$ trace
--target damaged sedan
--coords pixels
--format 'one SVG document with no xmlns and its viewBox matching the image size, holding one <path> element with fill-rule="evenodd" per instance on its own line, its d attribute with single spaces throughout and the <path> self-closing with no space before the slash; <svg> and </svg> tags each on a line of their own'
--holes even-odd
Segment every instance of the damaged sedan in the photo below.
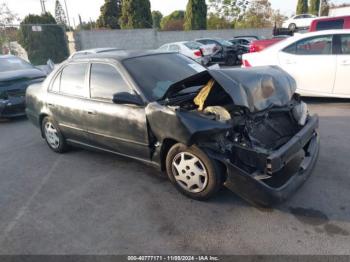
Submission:
<svg viewBox="0 0 350 262">
<path fill-rule="evenodd" d="M 28 86 L 32 84 L 41 82 L 45 79 L 46 75 L 43 71 L 35 67 L 34 66 L 18 57 L 10 55 L 0 55 L 0 118 L 9 118 L 21 116 L 25 115 L 25 93 Z"/>
<path fill-rule="evenodd" d="M 70 60 L 64 63 L 51 74 L 42 85 L 33 85 L 28 88 L 26 98 L 28 118 L 40 128 L 42 136 L 53 151 L 63 153 L 71 145 L 100 150 L 133 158 L 155 166 L 166 173 L 170 180 L 181 193 L 196 200 L 205 200 L 213 196 L 221 187 L 225 186 L 252 204 L 268 206 L 284 201 L 309 177 L 317 160 L 319 147 L 318 117 L 309 115 L 307 106 L 295 92 L 296 86 L 295 81 L 281 69 L 274 67 L 266 67 L 250 69 L 234 69 L 208 70 L 195 62 L 179 54 L 147 51 L 113 51 Z"/>
</svg>

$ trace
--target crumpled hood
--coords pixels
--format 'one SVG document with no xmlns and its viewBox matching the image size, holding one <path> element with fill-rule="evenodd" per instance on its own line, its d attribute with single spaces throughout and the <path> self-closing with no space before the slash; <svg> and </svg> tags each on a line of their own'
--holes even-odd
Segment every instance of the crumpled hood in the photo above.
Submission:
<svg viewBox="0 0 350 262">
<path fill-rule="evenodd" d="M 232 99 L 235 105 L 248 108 L 252 113 L 264 110 L 271 107 L 276 106 L 280 107 L 288 104 L 296 90 L 296 82 L 290 75 L 278 67 L 272 66 L 266 67 L 258 67 L 246 69 L 246 68 L 210 70 L 199 73 L 172 85 L 168 90 L 164 97 L 164 98 L 168 98 L 188 87 L 198 85 L 203 85 L 208 82 L 211 78 L 215 79 L 218 83 Z"/>
<path fill-rule="evenodd" d="M 38 69 L 34 68 L 32 69 L 18 70 L 12 71 L 0 72 L 0 83 L 6 81 L 11 81 L 23 79 L 29 80 L 38 78 L 42 78 L 46 77 L 46 74 L 42 71 Z"/>
</svg>

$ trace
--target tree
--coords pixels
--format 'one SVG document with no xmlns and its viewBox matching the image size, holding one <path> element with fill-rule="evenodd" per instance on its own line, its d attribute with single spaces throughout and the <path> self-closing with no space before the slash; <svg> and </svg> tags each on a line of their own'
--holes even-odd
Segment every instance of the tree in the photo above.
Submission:
<svg viewBox="0 0 350 262">
<path fill-rule="evenodd" d="M 207 6 L 205 0 L 189 0 L 188 2 L 186 11 L 185 16 L 185 22 L 184 26 L 185 30 L 205 30 L 207 26 Z"/>
<path fill-rule="evenodd" d="M 122 5 L 122 16 L 120 20 L 121 28 L 124 29 L 147 28 L 152 28 L 153 24 L 152 18 L 150 1 L 148 0 L 123 0 Z"/>
<path fill-rule="evenodd" d="M 56 0 L 55 7 L 55 17 L 57 24 L 64 25 L 66 26 L 67 24 L 67 20 L 66 15 L 61 4 L 59 0 Z"/>
<path fill-rule="evenodd" d="M 120 20 L 121 14 L 122 4 L 122 0 L 105 0 L 105 4 L 101 6 L 100 11 L 101 13 L 97 21 L 97 26 L 100 28 L 116 29 L 120 29 L 119 18 Z"/>
<path fill-rule="evenodd" d="M 321 12 L 321 16 L 327 16 L 329 15 L 329 11 L 330 7 L 329 2 L 328 0 L 320 0 L 322 1 Z"/>
<path fill-rule="evenodd" d="M 236 28 L 257 28 L 272 27 L 274 22 L 272 18 L 274 13 L 274 11 L 271 6 L 271 3 L 267 0 L 253 0 L 250 5 L 248 9 L 240 20 L 236 22 Z"/>
<path fill-rule="evenodd" d="M 6 3 L 2 3 L 1 5 L 0 3 L 0 54 L 2 53 L 3 45 L 11 41 L 15 40 L 16 36 L 17 29 L 10 26 L 14 23 L 18 21 L 18 16 L 10 10 Z"/>
<path fill-rule="evenodd" d="M 210 12 L 218 16 L 219 17 L 225 18 L 227 20 L 235 22 L 236 21 L 240 20 L 248 7 L 250 1 L 246 0 L 208 0 L 209 2 L 209 8 Z"/>
<path fill-rule="evenodd" d="M 216 14 L 211 13 L 208 18 L 207 21 L 207 29 L 211 30 L 228 29 L 233 28 L 233 23 L 227 20 L 223 17 L 220 17 Z"/>
<path fill-rule="evenodd" d="M 182 31 L 184 28 L 184 24 L 185 12 L 181 10 L 178 10 L 173 12 L 169 15 L 164 17 L 163 18 L 161 22 L 161 29 L 165 31 Z"/>
<path fill-rule="evenodd" d="M 318 16 L 319 12 L 320 2 L 320 0 L 310 0 L 310 3 L 309 12 L 314 15 Z"/>
<path fill-rule="evenodd" d="M 152 18 L 153 24 L 153 28 L 158 29 L 162 28 L 161 27 L 161 21 L 163 17 L 162 13 L 159 11 L 152 11 Z"/>
<path fill-rule="evenodd" d="M 49 13 L 46 13 L 41 15 L 29 15 L 25 17 L 21 24 L 20 29 L 19 36 L 20 40 L 19 42 L 24 48 L 27 51 L 29 60 L 34 64 L 37 65 L 45 64 L 49 58 L 55 63 L 59 63 L 66 59 L 69 55 L 69 52 L 67 42 L 67 38 L 65 32 L 65 28 L 61 25 L 57 25 L 55 18 Z M 32 25 L 36 25 L 41 26 L 41 30 L 34 30 Z"/>
<path fill-rule="evenodd" d="M 303 14 L 308 13 L 308 0 L 298 0 L 296 14 Z"/>
</svg>

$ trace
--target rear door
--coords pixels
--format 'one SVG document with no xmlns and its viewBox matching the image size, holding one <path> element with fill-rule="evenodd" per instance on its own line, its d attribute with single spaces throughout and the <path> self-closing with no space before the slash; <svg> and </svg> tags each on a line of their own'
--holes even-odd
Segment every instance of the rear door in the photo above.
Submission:
<svg viewBox="0 0 350 262">
<path fill-rule="evenodd" d="M 281 67 L 294 77 L 297 83 L 298 92 L 309 95 L 315 95 L 330 94 L 333 92 L 336 70 L 336 56 L 334 55 L 332 50 L 333 46 L 333 35 L 326 35 L 324 36 L 317 36 L 304 39 L 292 44 L 279 52 L 279 63 Z"/>
<path fill-rule="evenodd" d="M 95 62 L 90 65 L 90 99 L 88 105 L 90 113 L 87 120 L 87 127 L 91 141 L 91 145 L 123 154 L 146 160 L 150 160 L 150 153 L 145 108 L 142 106 L 113 104 L 112 100 L 114 94 L 124 92 L 135 93 L 120 72 L 117 65 L 100 62 Z"/>
<path fill-rule="evenodd" d="M 51 84 L 47 97 L 47 106 L 51 113 L 51 115 L 58 124 L 60 129 L 66 138 L 82 142 L 88 142 L 88 137 L 86 127 L 86 115 L 87 117 L 86 103 L 89 93 L 88 89 L 87 76 L 88 63 L 72 63 L 64 67 L 55 77 Z"/>
<path fill-rule="evenodd" d="M 334 89 L 334 94 L 339 95 L 350 95 L 350 88 L 349 84 L 350 76 L 350 35 L 348 34 L 346 35 L 337 35 L 335 36 L 337 44 L 339 47 L 337 50 L 337 69 L 335 82 Z"/>
</svg>

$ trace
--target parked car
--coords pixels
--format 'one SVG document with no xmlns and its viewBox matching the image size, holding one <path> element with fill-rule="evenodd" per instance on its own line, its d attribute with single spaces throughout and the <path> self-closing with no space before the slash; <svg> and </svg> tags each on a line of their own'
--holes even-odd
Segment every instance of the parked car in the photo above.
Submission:
<svg viewBox="0 0 350 262">
<path fill-rule="evenodd" d="M 25 115 L 25 93 L 26 89 L 30 84 L 42 82 L 46 76 L 45 72 L 44 72 L 18 57 L 10 55 L 6 55 L 2 56 L 0 54 L 0 118 L 8 118 L 20 116 Z"/>
<path fill-rule="evenodd" d="M 309 31 L 311 32 L 324 30 L 339 29 L 350 29 L 350 16 L 340 16 L 336 17 L 329 17 L 319 18 L 312 21 Z"/>
<path fill-rule="evenodd" d="M 203 44 L 208 45 L 214 45 L 214 52 L 212 56 L 212 62 L 220 64 L 224 64 L 230 66 L 236 65 L 239 60 L 238 56 L 239 54 L 237 47 L 235 46 L 231 43 L 225 40 L 218 38 L 204 38 L 202 39 L 197 39 L 196 41 Z"/>
<path fill-rule="evenodd" d="M 67 59 L 79 58 L 77 57 L 83 57 L 90 54 L 94 54 L 107 52 L 114 51 L 119 51 L 123 49 L 120 49 L 111 47 L 107 47 L 105 48 L 99 48 L 89 49 L 78 51 L 70 55 L 71 56 Z"/>
<path fill-rule="evenodd" d="M 298 88 L 298 93 L 305 96 L 343 97 L 350 98 L 349 78 L 350 72 L 350 30 L 329 30 L 303 34 L 295 36 L 258 53 L 251 53 L 243 55 L 243 66 L 250 67 L 270 65 L 277 65 L 290 74 L 296 79 Z"/>
<path fill-rule="evenodd" d="M 199 200 L 208 199 L 224 185 L 249 201 L 257 204 L 268 205 L 284 200 L 305 181 L 311 173 L 317 158 L 319 143 L 317 131 L 318 117 L 308 115 L 306 106 L 295 93 L 295 83 L 291 77 L 279 69 L 271 67 L 248 70 L 239 69 L 225 70 L 208 70 L 189 58 L 177 53 L 164 53 L 151 51 L 131 52 L 112 52 L 90 55 L 82 59 L 74 59 L 66 61 L 41 85 L 33 85 L 27 91 L 27 116 L 41 131 L 43 137 L 52 150 L 59 153 L 65 152 L 68 144 L 95 149 L 130 157 L 155 166 L 166 172 L 170 180 L 180 192 L 191 198 Z"/>
<path fill-rule="evenodd" d="M 287 28 L 291 31 L 295 31 L 297 29 L 302 29 L 309 28 L 313 20 L 317 18 L 318 17 L 311 14 L 301 14 L 292 17 L 283 23 L 283 28 Z"/>
<path fill-rule="evenodd" d="M 213 47 L 215 46 L 210 45 L 206 45 L 193 41 L 184 41 L 182 42 L 169 43 L 160 47 L 159 50 L 164 51 L 177 52 L 182 54 L 192 59 L 201 64 L 206 66 L 207 65 L 211 62 L 211 56 L 213 53 Z"/>
<path fill-rule="evenodd" d="M 279 36 L 274 36 L 274 37 L 270 39 L 266 39 L 258 40 L 251 42 L 250 46 L 249 47 L 249 51 L 250 53 L 259 52 L 270 46 L 271 46 L 285 39 L 291 37 L 288 35 L 277 35 Z"/>
<path fill-rule="evenodd" d="M 244 54 L 242 53 L 247 53 L 249 52 L 250 44 L 257 39 L 252 38 L 235 38 L 233 39 L 228 40 L 230 43 L 237 47 L 238 50 L 242 52 L 239 53 Z"/>
</svg>

